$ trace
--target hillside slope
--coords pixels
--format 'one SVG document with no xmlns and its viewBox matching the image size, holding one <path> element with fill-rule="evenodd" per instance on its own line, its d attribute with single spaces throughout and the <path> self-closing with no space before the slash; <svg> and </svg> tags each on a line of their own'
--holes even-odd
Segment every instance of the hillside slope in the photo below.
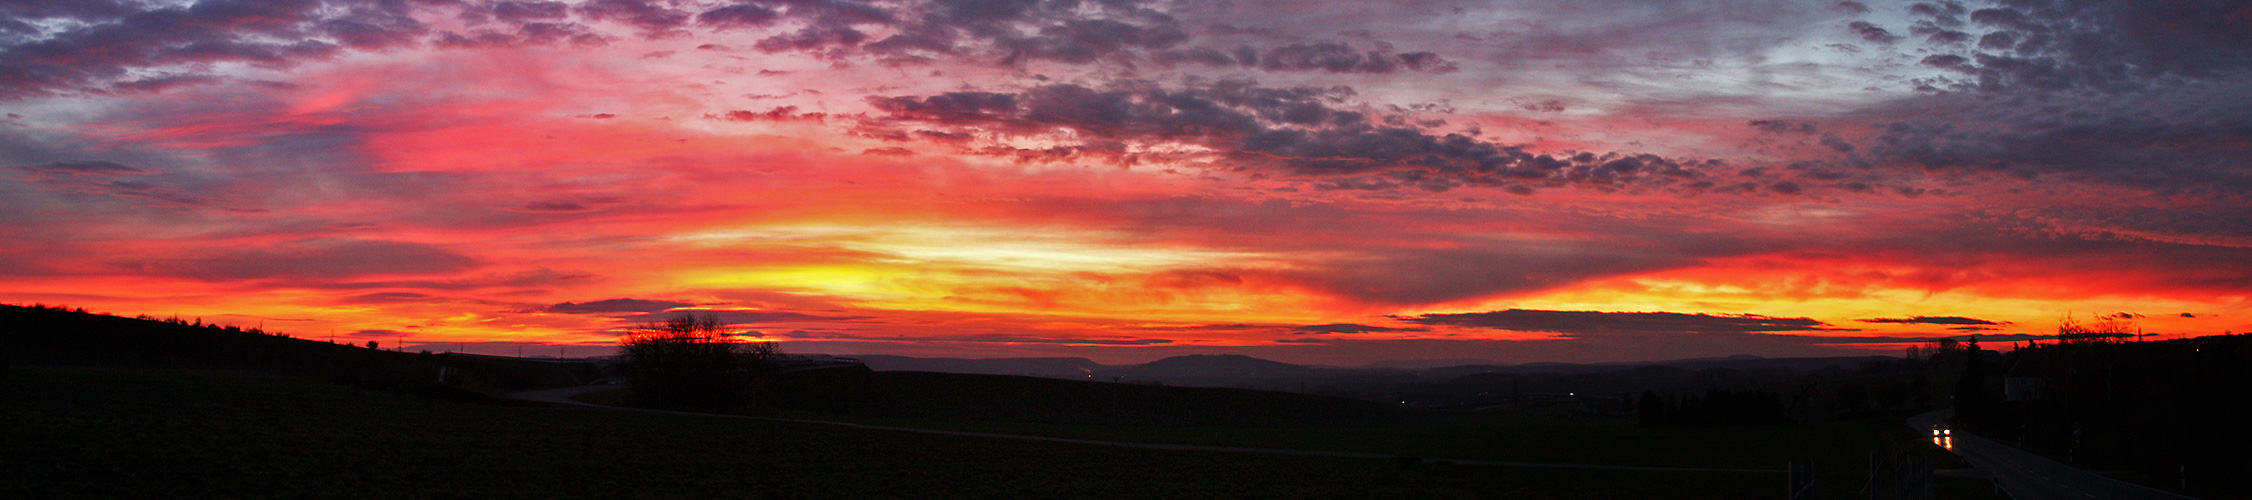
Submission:
<svg viewBox="0 0 2252 500">
<path fill-rule="evenodd" d="M 0 341 L 8 363 L 185 368 L 220 368 L 306 375 L 371 386 L 414 387 L 440 386 L 493 393 L 582 384 L 600 377 L 592 364 L 465 355 L 396 352 L 296 338 L 229 326 L 189 324 L 158 320 L 120 317 L 52 308 L 0 305 Z"/>
</svg>

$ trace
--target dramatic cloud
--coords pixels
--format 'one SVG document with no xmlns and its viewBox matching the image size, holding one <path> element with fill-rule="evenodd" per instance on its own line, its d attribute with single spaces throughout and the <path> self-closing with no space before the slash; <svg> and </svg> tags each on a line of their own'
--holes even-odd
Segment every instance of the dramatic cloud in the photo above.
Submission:
<svg viewBox="0 0 2252 500">
<path fill-rule="evenodd" d="M 1412 332 L 1429 331 L 1423 328 L 1395 328 L 1346 323 L 1329 324 L 1303 326 L 1292 329 L 1292 333 L 1301 334 L 1340 334 L 1363 333 L 1403 332 Z"/>
<path fill-rule="evenodd" d="M 801 352 L 1091 356 L 1132 363 L 1171 354 L 1240 353 L 1337 364 L 1473 356 L 1508 362 L 1887 352 L 1943 334 L 2032 335 L 2077 312 L 2147 311 L 2102 317 L 2169 335 L 2246 331 L 2252 258 L 2252 33 L 2237 2 L 2068 0 L 1655 2 L 1631 0 L 1367 3 L 988 0 L 36 0 L 0 5 L 0 302 L 62 303 L 121 312 L 303 318 L 306 331 L 381 332 L 409 343 L 611 345 L 618 332 L 686 310 L 710 314 Z"/>
<path fill-rule="evenodd" d="M 108 176 L 126 174 L 135 174 L 144 173 L 143 170 L 115 163 L 103 161 L 86 161 L 84 162 L 60 162 L 41 165 L 19 166 L 14 168 L 25 171 L 42 174 L 90 175 Z"/>
<path fill-rule="evenodd" d="M 1526 332 L 1560 333 L 1572 336 L 1595 337 L 1618 335 L 1683 334 L 1731 334 L 1837 330 L 1826 323 L 1808 318 L 1785 318 L 1750 314 L 1734 315 L 1692 314 L 1664 312 L 1622 312 L 1566 311 L 1511 309 L 1479 313 L 1435 314 L 1401 317 L 1396 319 L 1417 324 L 1463 326 Z"/>
<path fill-rule="evenodd" d="M 1966 13 L 1969 24 L 1983 30 L 1978 47 L 1956 57 L 1965 62 L 1946 66 L 1971 78 L 1960 85 L 1991 91 L 2024 87 L 2049 90 L 2084 88 L 2107 90 L 2153 86 L 2170 77 L 2204 78 L 2236 72 L 2252 61 L 2252 30 L 2244 29 L 2245 6 L 2234 2 L 2165 1 L 2141 2 L 2005 2 Z M 1926 18 L 1935 26 L 1963 26 L 1965 7 L 1949 3 L 1947 8 L 1911 8 L 1910 13 Z M 1931 34 L 1943 42 L 1966 41 L 1969 34 L 1948 30 L 1936 30 Z"/>
<path fill-rule="evenodd" d="M 679 309 L 665 312 L 651 312 L 644 314 L 620 317 L 620 319 L 635 324 L 655 323 L 675 318 L 685 314 L 700 317 L 712 316 L 724 324 L 733 325 L 747 325 L 815 321 L 849 321 L 864 318 L 851 316 L 827 316 L 785 311 L 717 310 L 711 309 Z"/>
<path fill-rule="evenodd" d="M 284 243 L 256 249 L 201 251 L 198 255 L 185 258 L 134 262 L 126 264 L 140 271 L 152 274 L 183 276 L 201 280 L 222 281 L 268 279 L 293 280 L 337 279 L 376 276 L 441 274 L 458 272 L 472 268 L 477 260 L 428 244 L 394 241 L 347 239 L 312 239 Z"/>
<path fill-rule="evenodd" d="M 1993 321 L 1955 316 L 1916 316 L 1909 318 L 1876 318 L 1855 320 L 1860 322 L 1873 323 L 1918 324 L 1951 325 L 1999 325 L 2003 323 Z"/>
<path fill-rule="evenodd" d="M 1668 250 L 1643 250 L 1595 245 L 1497 244 L 1493 245 L 1440 250 L 1371 250 L 1366 256 L 1339 258 L 1315 265 L 1310 271 L 1283 275 L 1324 290 L 1370 302 L 1401 304 L 1432 304 L 1502 294 L 1544 290 L 1594 278 L 1684 265 L 1685 257 Z"/>
<path fill-rule="evenodd" d="M 661 312 L 669 309 L 693 306 L 695 304 L 684 302 L 620 298 L 591 301 L 583 303 L 565 302 L 547 306 L 543 310 L 549 312 L 573 314 L 590 314 L 635 312 L 642 313 Z"/>
<path fill-rule="evenodd" d="M 1067 133 L 1082 140 L 1127 141 L 1146 147 L 1174 144 L 1202 147 L 1211 159 L 1288 174 L 1320 177 L 1369 176 L 1339 185 L 1348 189 L 1402 185 L 1441 192 L 1468 184 L 1528 194 L 1532 188 L 1569 185 L 1607 189 L 1644 185 L 1713 188 L 1701 170 L 1713 163 L 1674 160 L 1646 154 L 1580 153 L 1561 157 L 1532 153 L 1522 146 L 1497 144 L 1456 133 L 1437 133 L 1418 125 L 1374 118 L 1365 112 L 1338 106 L 1355 93 L 1348 87 L 1262 87 L 1251 81 L 1228 80 L 1173 89 L 1140 84 L 1101 89 L 1069 84 L 1044 85 L 1022 92 L 954 92 L 924 97 L 870 97 L 869 104 L 898 120 L 986 130 L 1021 136 Z M 1063 159 L 1075 159 L 1089 155 L 1074 152 Z"/>
<path fill-rule="evenodd" d="M 283 68 L 308 60 L 330 58 L 346 49 L 369 50 L 408 45 L 428 30 L 405 3 L 369 1 L 205 1 L 184 5 L 144 4 L 96 0 L 53 5 L 45 2 L 14 3 L 0 11 L 9 18 L 0 25 L 0 99 L 15 99 L 60 93 L 153 91 L 181 84 L 206 84 L 218 81 L 196 69 L 221 62 Z"/>
</svg>

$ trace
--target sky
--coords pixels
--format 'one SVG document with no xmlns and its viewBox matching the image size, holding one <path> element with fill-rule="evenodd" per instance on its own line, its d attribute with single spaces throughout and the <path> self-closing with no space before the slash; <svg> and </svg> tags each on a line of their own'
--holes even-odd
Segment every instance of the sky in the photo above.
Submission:
<svg viewBox="0 0 2252 500">
<path fill-rule="evenodd" d="M 1207 352 L 1330 365 L 1425 359 L 1591 362 L 1701 357 L 1896 354 L 1913 343 L 1975 335 L 1992 347 L 2045 338 L 2063 321 L 2121 321 L 2163 338 L 2252 331 L 2252 1 L 1680 1 L 588 0 L 15 0 L 0 5 L 0 301 L 238 325 L 315 339 L 485 353 L 604 354 L 630 328 L 691 311 L 793 352 L 958 357 L 1081 356 L 1112 364 Z"/>
</svg>

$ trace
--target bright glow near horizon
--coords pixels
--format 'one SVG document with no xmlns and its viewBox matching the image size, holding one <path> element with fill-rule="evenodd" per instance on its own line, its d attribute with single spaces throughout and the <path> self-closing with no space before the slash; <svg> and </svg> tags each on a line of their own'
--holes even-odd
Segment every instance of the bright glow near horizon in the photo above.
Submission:
<svg viewBox="0 0 2252 500">
<path fill-rule="evenodd" d="M 2252 76 L 2243 10 L 2142 9 L 2122 0 L 2064 13 L 1989 2 L 1289 2 L 1269 4 L 903 1 L 784 3 L 672 0 L 75 4 L 0 9 L 27 31 L 0 36 L 0 302 L 64 304 L 126 315 L 199 317 L 315 338 L 460 346 L 504 355 L 523 343 L 600 347 L 622 329 L 671 313 L 707 310 L 803 353 L 1079 357 L 1126 363 L 1197 352 L 1327 364 L 1442 357 L 1518 362 L 1891 353 L 1900 344 L 1976 334 L 2003 345 L 2052 333 L 2061 318 L 2115 317 L 2168 337 L 2252 330 L 2252 150 Z M 2103 55 L 2069 50 L 2045 29 L 2123 48 Z M 191 19 L 204 30 L 165 29 L 156 19 Z"/>
</svg>

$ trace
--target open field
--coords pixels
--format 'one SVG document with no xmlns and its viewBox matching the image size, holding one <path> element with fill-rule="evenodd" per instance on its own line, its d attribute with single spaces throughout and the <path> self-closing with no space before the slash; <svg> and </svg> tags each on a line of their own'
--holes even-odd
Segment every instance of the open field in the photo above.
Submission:
<svg viewBox="0 0 2252 500">
<path fill-rule="evenodd" d="M 1781 479 L 1763 474 L 1652 473 L 1463 467 L 1366 460 L 1122 449 L 855 430 L 766 422 L 449 402 L 298 379 L 235 372 L 19 366 L 7 378 L 6 440 L 13 449 L 0 463 L 0 498 L 194 498 L 361 497 L 410 498 L 1312 498 L 1739 498 L 1769 496 Z"/>
<path fill-rule="evenodd" d="M 1105 498 L 1738 498 L 1771 496 L 1783 486 L 1783 474 L 1498 468 L 1388 460 L 1155 450 L 868 430 L 819 425 L 498 404 L 476 393 L 561 385 L 593 377 L 592 366 L 389 352 L 216 328 L 11 307 L 17 360 L 5 383 L 8 455 L 0 456 L 0 498 L 253 497 L 676 498 L 680 497 Z M 985 375 L 827 370 L 782 377 L 769 389 L 782 417 L 932 429 L 1116 441 L 1357 452 L 1436 459 L 1780 470 L 1790 460 L 1817 462 L 1817 494 L 1832 498 L 1866 498 L 1868 452 L 1918 440 L 1889 419 L 1735 428 L 1642 428 L 1624 420 L 1563 420 L 1534 409 L 1502 414 L 1417 411 L 1369 401 L 1236 389 L 1170 387 Z M 623 404 L 622 391 L 583 395 L 597 403 Z M 1978 492 L 1975 487 L 1941 481 L 1941 492 Z M 440 384 L 441 366 L 460 377 Z"/>
<path fill-rule="evenodd" d="M 1887 418 L 1777 426 L 1722 428 L 1643 428 L 1626 419 L 1570 420 L 1518 414 L 1414 413 L 1422 417 L 1378 425 L 1285 427 L 1130 425 L 1045 421 L 1040 418 L 974 418 L 989 412 L 969 411 L 947 416 L 940 405 L 929 405 L 916 412 L 884 411 L 854 414 L 850 405 L 835 405 L 842 413 L 791 409 L 769 412 L 766 416 L 913 428 L 1113 441 L 1372 453 L 1438 459 L 1704 468 L 1781 469 L 1793 459 L 1817 462 L 1819 492 L 1828 497 L 1864 498 L 1872 450 L 1903 449 L 1944 469 L 1963 465 L 1897 421 Z M 930 393 L 977 394 L 998 377 L 924 374 L 897 377 Z M 599 404 L 617 404 L 625 400 L 624 389 L 582 394 L 579 400 Z M 1984 485 L 1950 487 L 1950 480 L 1941 483 L 1942 491 L 1979 492 Z M 1089 386 L 1132 387 L 1113 384 L 1058 381 Z M 1778 484 L 1782 474 L 1756 474 Z M 785 379 L 777 388 L 788 392 L 795 386 Z M 1950 498 L 1981 498 L 1955 495 Z"/>
</svg>

